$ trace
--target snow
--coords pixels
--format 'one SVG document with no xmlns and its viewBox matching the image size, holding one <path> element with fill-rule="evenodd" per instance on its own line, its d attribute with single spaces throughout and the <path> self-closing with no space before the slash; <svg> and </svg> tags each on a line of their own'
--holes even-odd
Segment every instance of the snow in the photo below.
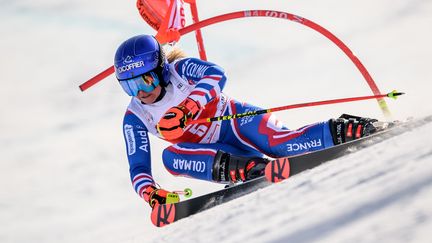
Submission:
<svg viewBox="0 0 432 243">
<path fill-rule="evenodd" d="M 142 33 L 154 33 L 138 15 L 134 2 L 114 1 L 21 0 L 17 1 L 0 1 L 1 24 L 0 59 L 2 75 L 0 135 L 0 226 L 0 242 L 213 242 L 217 241 L 288 242 L 430 242 L 432 200 L 431 123 L 375 146 L 303 173 L 283 183 L 275 185 L 160 229 L 151 225 L 149 218 L 150 208 L 136 196 L 130 184 L 121 127 L 122 119 L 128 100 L 112 76 L 84 93 L 78 91 L 78 85 L 111 65 L 116 47 L 130 36 Z M 223 66 L 229 74 L 226 93 L 241 100 L 267 107 L 325 99 L 369 95 L 370 91 L 357 69 L 337 47 L 319 34 L 296 23 L 278 19 L 253 18 L 237 20 L 206 28 L 203 32 L 209 59 Z M 229 12 L 248 9 L 276 9 L 308 18 L 330 30 L 350 47 L 368 69 L 383 93 L 396 89 L 408 93 L 395 101 L 389 99 L 388 104 L 395 119 L 432 115 L 432 108 L 427 101 L 431 87 L 430 77 L 432 2 L 424 0 L 406 1 L 316 1 L 239 0 L 219 2 L 198 1 L 201 19 Z M 374 100 L 354 103 L 281 112 L 277 115 L 292 128 L 333 117 L 345 112 L 384 119 Z M 190 187 L 197 196 L 222 187 L 218 185 L 172 176 L 161 166 L 160 153 L 167 144 L 152 138 L 152 151 L 154 176 L 159 184 L 170 191 Z M 182 40 L 181 47 L 192 56 L 198 55 L 192 34 Z"/>
<path fill-rule="evenodd" d="M 153 242 L 169 241 L 177 238 L 181 242 L 205 242 L 207 238 L 215 242 L 237 242 L 245 240 L 253 242 L 389 242 L 429 242 L 432 223 L 432 192 L 431 139 L 428 132 L 432 127 L 431 122 L 425 126 L 350 155 L 305 172 L 279 184 L 260 190 L 256 193 L 235 200 L 201 214 L 190 217 L 166 228 Z M 419 142 L 415 152 L 405 149 L 412 145 L 414 135 Z M 191 234 L 191 232 L 206 232 L 206 234 Z M 196 223 L 205 221 L 205 224 Z M 187 230 L 183 229 L 187 224 Z"/>
</svg>

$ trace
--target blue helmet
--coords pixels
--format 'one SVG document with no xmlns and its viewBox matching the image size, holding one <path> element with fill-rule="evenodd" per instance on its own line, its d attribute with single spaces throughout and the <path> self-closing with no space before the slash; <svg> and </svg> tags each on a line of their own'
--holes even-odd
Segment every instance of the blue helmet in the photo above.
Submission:
<svg viewBox="0 0 432 243">
<path fill-rule="evenodd" d="M 169 81 L 169 66 L 163 50 L 157 40 L 152 35 L 137 35 L 123 42 L 118 48 L 115 54 L 114 63 L 116 77 L 119 81 L 126 80 L 137 77 L 152 71 L 158 75 L 162 85 L 166 86 Z"/>
</svg>

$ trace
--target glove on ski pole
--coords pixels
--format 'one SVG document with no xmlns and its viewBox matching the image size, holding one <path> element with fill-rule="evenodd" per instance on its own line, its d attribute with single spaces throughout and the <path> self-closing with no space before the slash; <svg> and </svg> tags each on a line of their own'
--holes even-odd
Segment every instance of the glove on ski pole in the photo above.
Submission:
<svg viewBox="0 0 432 243">
<path fill-rule="evenodd" d="M 187 125 L 187 121 L 195 116 L 199 112 L 200 108 L 199 104 L 190 98 L 186 98 L 184 101 L 177 106 L 171 108 L 166 112 L 157 125 L 157 129 L 162 137 L 167 140 L 173 140 L 178 138 L 182 136 L 184 132 L 183 128 L 184 129 Z"/>
</svg>

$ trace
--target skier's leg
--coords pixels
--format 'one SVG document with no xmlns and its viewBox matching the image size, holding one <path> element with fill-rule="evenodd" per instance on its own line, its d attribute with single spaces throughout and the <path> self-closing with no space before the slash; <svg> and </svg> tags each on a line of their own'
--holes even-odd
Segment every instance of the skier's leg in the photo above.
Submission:
<svg viewBox="0 0 432 243">
<path fill-rule="evenodd" d="M 225 128 L 226 132 L 221 140 L 227 143 L 233 144 L 244 149 L 254 149 L 271 157 L 279 157 L 290 156 L 323 149 L 348 141 L 365 136 L 374 132 L 372 123 L 377 120 L 343 114 L 340 118 L 308 125 L 295 130 L 290 130 L 277 120 L 275 116 L 271 114 L 265 114 L 263 115 L 239 118 L 230 121 L 229 129 Z M 250 111 L 260 110 L 262 109 L 248 104 L 232 101 L 226 114 L 231 114 L 242 113 Z"/>
<path fill-rule="evenodd" d="M 233 170 L 238 168 L 245 169 L 249 164 L 249 172 L 250 176 L 256 173 L 252 168 L 259 164 L 258 161 L 266 161 L 262 159 L 262 155 L 260 152 L 243 150 L 230 145 L 220 143 L 208 144 L 186 143 L 180 143 L 168 147 L 163 152 L 163 161 L 166 168 L 172 175 L 184 176 L 204 180 L 220 182 L 227 182 L 229 177 L 225 177 L 229 169 Z M 253 158 L 255 162 L 255 164 L 246 163 Z M 219 178 L 222 173 L 225 178 Z M 239 181 L 242 176 L 238 174 Z M 247 174 L 242 175 L 247 177 L 249 175 Z M 226 164 L 226 172 L 224 169 Z"/>
<path fill-rule="evenodd" d="M 286 127 L 271 114 L 265 114 L 256 116 L 246 117 L 229 121 L 229 128 L 222 139 L 223 142 L 234 144 L 236 146 L 245 149 L 254 149 L 271 157 L 281 157 L 294 155 L 326 148 L 334 145 L 328 121 L 305 126 L 296 130 L 291 130 Z M 262 109 L 248 104 L 232 101 L 226 114 L 232 114 L 241 113 L 258 110 Z"/>
</svg>

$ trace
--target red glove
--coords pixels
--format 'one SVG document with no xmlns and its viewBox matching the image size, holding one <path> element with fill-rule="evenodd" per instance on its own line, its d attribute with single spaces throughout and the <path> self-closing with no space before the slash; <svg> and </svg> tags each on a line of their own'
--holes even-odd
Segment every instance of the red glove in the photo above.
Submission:
<svg viewBox="0 0 432 243">
<path fill-rule="evenodd" d="M 166 112 L 157 125 L 157 129 L 162 137 L 167 140 L 173 140 L 178 138 L 182 136 L 184 132 L 183 128 L 184 129 L 187 125 L 187 120 L 194 117 L 198 113 L 200 109 L 199 104 L 190 98 L 186 98 L 184 101 L 177 106 L 171 108 Z"/>
<path fill-rule="evenodd" d="M 144 200 L 149 203 L 149 205 L 153 208 L 156 203 L 161 204 L 165 204 L 166 202 L 167 196 L 171 193 L 163 189 L 159 189 L 153 186 L 148 186 L 144 192 Z"/>
</svg>

